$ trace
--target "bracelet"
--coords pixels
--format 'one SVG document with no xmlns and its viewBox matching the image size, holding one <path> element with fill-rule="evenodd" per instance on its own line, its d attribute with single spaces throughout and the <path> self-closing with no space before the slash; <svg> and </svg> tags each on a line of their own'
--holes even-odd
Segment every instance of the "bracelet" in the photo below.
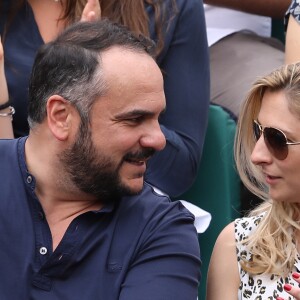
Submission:
<svg viewBox="0 0 300 300">
<path fill-rule="evenodd" d="M 10 105 L 11 107 L 11 101 L 9 100 L 3 104 L 0 105 L 0 110 L 2 110 L 8 108 Z"/>
<path fill-rule="evenodd" d="M 15 110 L 14 107 L 10 106 L 9 107 L 9 112 L 5 113 L 0 113 L 0 117 L 7 117 L 11 116 L 11 117 L 15 114 Z"/>
</svg>

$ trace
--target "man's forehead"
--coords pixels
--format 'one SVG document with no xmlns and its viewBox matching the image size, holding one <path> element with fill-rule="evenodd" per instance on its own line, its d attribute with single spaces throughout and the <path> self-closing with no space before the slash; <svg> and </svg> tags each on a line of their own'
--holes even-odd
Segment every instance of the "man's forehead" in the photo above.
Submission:
<svg viewBox="0 0 300 300">
<path fill-rule="evenodd" d="M 149 54 L 138 49 L 129 49 L 125 47 L 118 46 L 114 46 L 102 52 L 101 56 L 101 60 L 102 66 L 105 71 L 111 71 L 115 70 L 119 72 L 126 70 L 130 73 L 133 71 L 132 67 L 139 67 L 140 69 L 155 68 L 160 69 L 155 61 Z M 130 70 L 127 66 L 131 66 Z"/>
<path fill-rule="evenodd" d="M 115 55 L 132 54 L 141 55 L 145 55 L 149 57 L 150 58 L 152 58 L 147 52 L 142 50 L 143 49 L 130 47 L 120 45 L 116 45 L 106 49 L 101 52 L 102 54 L 100 55 L 110 55 L 108 56 Z"/>
<path fill-rule="evenodd" d="M 151 91 L 153 89 L 157 91 L 163 89 L 163 79 L 161 71 L 154 59 L 146 53 L 116 46 L 104 51 L 101 55 L 101 72 L 104 79 L 109 88 L 112 87 L 117 88 L 120 94 L 124 89 L 129 88 L 139 89 L 143 91 L 147 90 Z"/>
</svg>

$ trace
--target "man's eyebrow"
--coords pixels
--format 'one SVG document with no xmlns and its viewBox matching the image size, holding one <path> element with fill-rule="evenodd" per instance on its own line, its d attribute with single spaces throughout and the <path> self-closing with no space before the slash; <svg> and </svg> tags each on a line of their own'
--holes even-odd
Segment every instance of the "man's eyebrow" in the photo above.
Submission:
<svg viewBox="0 0 300 300">
<path fill-rule="evenodd" d="M 139 116 L 149 116 L 151 117 L 155 115 L 156 114 L 152 111 L 145 110 L 141 109 L 134 109 L 134 110 L 118 114 L 114 117 L 117 119 L 122 119 L 131 118 Z M 159 116 L 165 112 L 166 108 L 159 114 Z"/>
</svg>

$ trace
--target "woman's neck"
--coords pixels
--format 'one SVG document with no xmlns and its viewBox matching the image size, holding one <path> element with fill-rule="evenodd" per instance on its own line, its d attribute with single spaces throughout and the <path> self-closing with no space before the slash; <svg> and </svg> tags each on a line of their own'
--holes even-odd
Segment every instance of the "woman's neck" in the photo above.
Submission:
<svg viewBox="0 0 300 300">
<path fill-rule="evenodd" d="M 65 28 L 66 24 L 65 20 L 61 20 L 64 10 L 63 0 L 43 0 L 45 1 L 37 0 L 27 0 L 32 9 L 36 23 L 38 27 L 41 36 L 44 42 L 45 43 L 49 42 L 56 38 L 61 31 Z"/>
</svg>

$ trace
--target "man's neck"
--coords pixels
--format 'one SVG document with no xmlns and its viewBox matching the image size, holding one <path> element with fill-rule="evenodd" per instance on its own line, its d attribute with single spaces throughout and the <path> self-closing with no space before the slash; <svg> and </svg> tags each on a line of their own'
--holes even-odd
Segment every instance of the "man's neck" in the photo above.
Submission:
<svg viewBox="0 0 300 300">
<path fill-rule="evenodd" d="M 90 203 L 86 201 L 64 201 L 66 202 L 58 201 L 53 201 L 53 199 L 48 200 L 42 197 L 42 198 L 38 196 L 42 204 L 47 221 L 51 232 L 53 245 L 53 251 L 54 251 L 62 239 L 67 229 L 73 220 L 80 215 L 89 211 L 99 210 L 103 206 L 99 203 Z"/>
<path fill-rule="evenodd" d="M 28 138 L 25 144 L 25 155 L 28 171 L 35 177 L 36 183 L 35 193 L 38 198 L 43 209 L 52 234 L 53 242 L 53 248 L 54 250 L 60 241 L 72 220 L 78 216 L 88 211 L 97 210 L 101 209 L 103 205 L 92 196 L 82 192 L 75 186 L 64 172 L 62 167 L 58 160 L 57 153 L 52 151 L 51 143 L 45 143 L 39 141 L 44 137 L 39 137 L 32 134 Z M 41 145 L 45 144 L 47 144 L 47 149 L 43 149 Z"/>
</svg>

